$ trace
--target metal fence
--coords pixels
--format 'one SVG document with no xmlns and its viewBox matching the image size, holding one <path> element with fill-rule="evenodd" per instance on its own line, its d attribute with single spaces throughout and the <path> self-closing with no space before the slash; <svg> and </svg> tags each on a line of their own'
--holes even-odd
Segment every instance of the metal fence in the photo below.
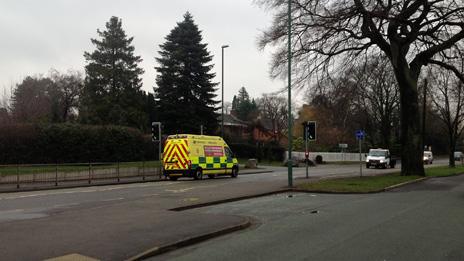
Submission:
<svg viewBox="0 0 464 261">
<path fill-rule="evenodd" d="M 331 152 L 310 152 L 309 154 L 309 158 L 313 160 L 319 155 L 323 157 L 323 161 L 330 162 L 346 161 L 350 161 L 354 162 L 359 161 L 359 153 L 351 153 Z M 294 158 L 303 161 L 305 158 L 305 152 L 292 152 L 292 158 Z M 364 161 L 365 159 L 365 155 L 363 152 L 361 155 L 361 160 Z M 288 157 L 288 151 L 286 151 L 284 157 L 286 161 Z"/>
<path fill-rule="evenodd" d="M 9 185 L 14 186 L 18 189 L 24 187 L 31 187 L 31 185 L 54 186 L 60 186 L 99 183 L 110 183 L 109 184 L 122 182 L 133 181 L 157 180 L 161 179 L 161 168 L 152 162 L 112 162 L 110 163 L 94 163 L 60 164 L 28 164 L 6 165 L 0 165 L 0 187 Z"/>
</svg>

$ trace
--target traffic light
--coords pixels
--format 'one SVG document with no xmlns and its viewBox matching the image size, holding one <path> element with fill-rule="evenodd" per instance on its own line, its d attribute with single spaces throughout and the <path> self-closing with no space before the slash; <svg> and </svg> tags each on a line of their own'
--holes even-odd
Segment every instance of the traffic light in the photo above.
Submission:
<svg viewBox="0 0 464 261">
<path fill-rule="evenodd" d="M 155 142 L 159 142 L 161 138 L 160 135 L 160 122 L 152 122 L 151 132 L 152 134 L 152 141 Z"/>
<path fill-rule="evenodd" d="M 316 139 L 316 122 L 314 121 L 309 121 L 304 124 L 304 137 L 305 141 L 306 139 L 310 141 L 315 141 Z"/>
</svg>

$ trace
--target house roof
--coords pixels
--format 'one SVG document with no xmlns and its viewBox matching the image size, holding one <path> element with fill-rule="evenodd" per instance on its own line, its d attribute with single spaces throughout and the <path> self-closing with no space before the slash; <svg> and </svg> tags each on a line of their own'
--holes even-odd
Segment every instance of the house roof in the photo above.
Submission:
<svg viewBox="0 0 464 261">
<path fill-rule="evenodd" d="M 250 124 L 248 122 L 244 121 L 241 120 L 234 116 L 230 114 L 224 114 L 224 125 L 227 126 L 239 126 L 246 127 Z M 219 117 L 219 121 L 221 121 L 221 114 Z"/>
</svg>

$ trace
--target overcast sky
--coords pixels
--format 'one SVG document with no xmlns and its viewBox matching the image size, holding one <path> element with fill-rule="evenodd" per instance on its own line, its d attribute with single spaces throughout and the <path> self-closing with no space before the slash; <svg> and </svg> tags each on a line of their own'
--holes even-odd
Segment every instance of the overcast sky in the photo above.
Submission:
<svg viewBox="0 0 464 261">
<path fill-rule="evenodd" d="M 141 65 L 145 71 L 143 78 L 143 89 L 152 92 L 155 85 L 155 58 L 158 54 L 160 44 L 164 43 L 164 38 L 177 23 L 183 19 L 183 14 L 187 11 L 191 12 L 202 33 L 204 42 L 208 44 L 208 49 L 214 57 L 216 81 L 221 82 L 221 45 L 226 44 L 230 45 L 225 54 L 225 100 L 229 102 L 241 86 L 245 86 L 252 97 L 257 97 L 266 92 L 277 91 L 286 85 L 284 80 L 271 80 L 269 76 L 270 50 L 259 51 L 256 44 L 259 33 L 271 24 L 272 14 L 253 4 L 252 0 L 88 0 L 0 0 L 0 87 L 9 89 L 11 85 L 20 82 L 25 76 L 47 73 L 51 67 L 63 72 L 69 69 L 84 71 L 85 63 L 82 53 L 94 50 L 89 38 L 97 38 L 96 29 L 105 29 L 105 24 L 112 15 L 122 18 L 123 27 L 127 35 L 134 37 L 135 53 L 143 58 Z"/>
</svg>

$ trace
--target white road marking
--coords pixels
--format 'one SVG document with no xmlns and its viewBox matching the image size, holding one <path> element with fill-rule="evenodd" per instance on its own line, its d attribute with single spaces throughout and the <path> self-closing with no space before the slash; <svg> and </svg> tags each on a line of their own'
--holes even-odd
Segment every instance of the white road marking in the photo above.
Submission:
<svg viewBox="0 0 464 261">
<path fill-rule="evenodd" d="M 189 191 L 194 189 L 203 188 L 210 188 L 217 187 L 217 185 L 207 185 L 203 186 L 199 186 L 186 188 L 180 189 L 167 189 L 165 190 L 166 192 L 181 193 Z"/>
<path fill-rule="evenodd" d="M 14 209 L 12 210 L 8 210 L 0 211 L 0 214 L 11 213 L 19 212 L 23 212 L 25 210 L 23 209 Z"/>
<path fill-rule="evenodd" d="M 76 189 L 64 191 L 52 192 L 47 192 L 32 194 L 9 196 L 0 197 L 0 200 L 10 200 L 28 198 L 49 196 L 67 194 L 88 193 L 101 192 L 117 190 L 136 188 L 152 187 L 169 186 L 175 184 L 180 184 L 175 182 L 157 182 L 150 184 L 135 184 L 125 185 L 113 187 L 97 188 L 87 189 L 81 190 L 83 189 Z"/>
<path fill-rule="evenodd" d="M 174 189 L 165 190 L 166 192 L 181 193 L 191 190 L 192 190 L 196 187 L 192 187 L 188 188 L 174 190 Z"/>
<path fill-rule="evenodd" d="M 116 201 L 120 200 L 124 200 L 125 199 L 121 197 L 119 198 L 115 198 L 100 200 L 103 202 Z"/>
<path fill-rule="evenodd" d="M 159 194 L 145 194 L 142 196 L 148 197 L 155 196 L 159 196 Z"/>
<path fill-rule="evenodd" d="M 73 206 L 79 205 L 79 203 L 71 203 L 67 204 L 57 204 L 52 207 L 56 208 L 61 208 Z"/>
</svg>

